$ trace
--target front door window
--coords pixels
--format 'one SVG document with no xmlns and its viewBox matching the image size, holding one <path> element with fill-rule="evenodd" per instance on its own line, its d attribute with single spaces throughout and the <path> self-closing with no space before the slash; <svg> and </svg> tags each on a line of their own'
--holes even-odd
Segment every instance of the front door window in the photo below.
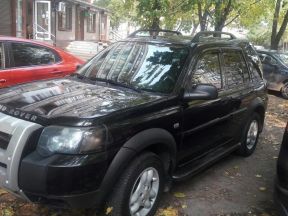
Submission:
<svg viewBox="0 0 288 216">
<path fill-rule="evenodd" d="M 35 25 L 34 28 L 36 31 L 35 33 L 36 39 L 50 40 L 51 38 L 51 10 L 50 1 L 35 1 L 35 12 L 34 21 Z"/>
</svg>

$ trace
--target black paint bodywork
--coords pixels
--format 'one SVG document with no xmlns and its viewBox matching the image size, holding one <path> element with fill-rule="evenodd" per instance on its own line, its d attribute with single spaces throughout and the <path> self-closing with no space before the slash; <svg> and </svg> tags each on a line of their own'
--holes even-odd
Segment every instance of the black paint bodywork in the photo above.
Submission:
<svg viewBox="0 0 288 216">
<path fill-rule="evenodd" d="M 275 202 L 277 205 L 280 215 L 287 216 L 288 214 L 288 162 L 287 158 L 288 154 L 288 122 L 285 130 L 281 147 L 277 163 L 277 175 L 275 183 L 275 190 L 274 192 Z"/>
<path fill-rule="evenodd" d="M 282 61 L 279 58 L 276 51 L 270 51 L 258 50 L 257 52 L 259 53 L 260 57 L 264 54 L 270 56 L 275 62 L 275 64 L 271 64 L 271 62 L 266 61 L 262 61 L 264 78 L 266 79 L 268 83 L 267 88 L 271 90 L 280 91 L 283 86 L 287 81 L 288 83 L 288 66 Z"/>
<path fill-rule="evenodd" d="M 103 82 L 83 79 L 76 76 L 34 82 L 0 90 L 0 110 L 9 115 L 35 122 L 44 126 L 55 125 L 74 127 L 104 127 L 110 139 L 106 142 L 104 151 L 81 155 L 71 155 L 55 154 L 49 157 L 43 157 L 35 150 L 40 132 L 36 135 L 32 135 L 23 153 L 19 171 L 19 185 L 30 200 L 40 202 L 55 202 L 59 204 L 67 204 L 71 207 L 91 207 L 101 204 L 111 192 L 118 178 L 133 159 L 143 151 L 151 151 L 159 155 L 167 172 L 167 181 L 184 179 L 198 172 L 209 165 L 238 148 L 242 137 L 242 131 L 250 115 L 254 112 L 259 113 L 263 124 L 267 103 L 266 86 L 262 79 L 254 80 L 250 71 L 249 82 L 231 89 L 224 87 L 224 91 L 220 92 L 216 99 L 206 100 L 183 100 L 184 91 L 191 88 L 190 79 L 200 54 L 208 50 L 234 49 L 241 50 L 247 64 L 251 63 L 251 53 L 248 49 L 249 43 L 234 39 L 229 41 L 194 43 L 180 39 L 155 38 L 146 37 L 129 39 L 129 43 L 154 43 L 162 46 L 173 44 L 189 48 L 189 55 L 174 90 L 171 94 L 161 94 L 143 91 L 137 91 Z M 36 184 L 31 184 L 31 179 L 35 180 Z"/>
</svg>

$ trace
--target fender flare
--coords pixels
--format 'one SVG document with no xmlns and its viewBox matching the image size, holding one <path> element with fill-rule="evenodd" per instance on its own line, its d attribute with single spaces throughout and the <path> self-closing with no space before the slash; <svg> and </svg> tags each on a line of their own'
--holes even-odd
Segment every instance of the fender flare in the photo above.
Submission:
<svg viewBox="0 0 288 216">
<path fill-rule="evenodd" d="M 252 113 L 256 111 L 256 112 L 260 109 L 262 109 L 264 111 L 263 116 L 260 116 L 262 119 L 260 131 L 262 131 L 262 130 L 264 126 L 265 113 L 267 106 L 267 100 L 265 100 L 265 103 L 262 98 L 256 97 L 258 98 L 255 98 L 251 104 L 248 109 L 248 113 L 247 118 L 249 118 L 250 117 Z"/>
<path fill-rule="evenodd" d="M 108 196 L 111 192 L 118 179 L 129 164 L 140 152 L 145 151 L 145 149 L 152 146 L 156 144 L 160 144 L 165 146 L 170 154 L 170 158 L 173 160 L 171 165 L 175 166 L 176 153 L 177 149 L 175 140 L 173 136 L 167 131 L 163 129 L 159 128 L 153 128 L 142 131 L 135 135 L 126 142 L 120 149 L 113 159 L 105 175 L 99 188 L 101 195 L 97 199 L 97 203 L 103 203 Z"/>
</svg>

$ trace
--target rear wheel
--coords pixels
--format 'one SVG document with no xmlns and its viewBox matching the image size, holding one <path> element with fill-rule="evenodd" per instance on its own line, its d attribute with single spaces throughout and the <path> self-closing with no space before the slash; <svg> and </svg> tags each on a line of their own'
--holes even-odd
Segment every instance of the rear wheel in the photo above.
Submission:
<svg viewBox="0 0 288 216">
<path fill-rule="evenodd" d="M 253 153 L 255 149 L 257 144 L 260 131 L 260 117 L 257 113 L 253 113 L 251 117 L 247 123 L 244 130 L 244 134 L 242 135 L 241 146 L 237 153 L 240 155 L 245 156 L 249 156 Z"/>
<path fill-rule="evenodd" d="M 164 172 L 163 165 L 159 157 L 152 153 L 144 153 L 132 161 L 119 180 L 114 189 L 107 204 L 108 208 L 113 209 L 109 215 L 116 216 L 151 216 L 155 214 L 159 200 L 159 198 L 163 190 L 164 180 Z"/>
<path fill-rule="evenodd" d="M 281 94 L 283 98 L 288 99 L 288 83 L 287 81 L 281 89 Z"/>
</svg>

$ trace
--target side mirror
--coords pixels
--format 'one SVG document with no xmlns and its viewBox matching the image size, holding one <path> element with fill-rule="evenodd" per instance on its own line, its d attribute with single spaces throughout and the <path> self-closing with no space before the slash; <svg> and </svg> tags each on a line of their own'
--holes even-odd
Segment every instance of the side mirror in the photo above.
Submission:
<svg viewBox="0 0 288 216">
<path fill-rule="evenodd" d="M 192 89 L 188 91 L 186 89 L 183 96 L 184 101 L 199 100 L 209 100 L 216 99 L 218 96 L 218 91 L 216 87 L 212 85 L 206 84 L 198 84 Z"/>
</svg>

